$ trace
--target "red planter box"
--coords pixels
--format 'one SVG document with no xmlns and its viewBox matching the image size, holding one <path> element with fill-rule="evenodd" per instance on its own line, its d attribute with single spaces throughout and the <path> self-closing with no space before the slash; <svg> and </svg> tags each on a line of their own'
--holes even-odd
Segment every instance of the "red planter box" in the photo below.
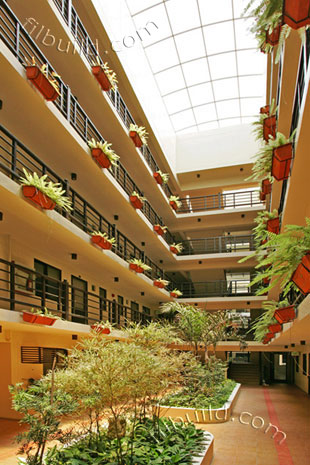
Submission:
<svg viewBox="0 0 310 465">
<path fill-rule="evenodd" d="M 130 131 L 129 134 L 130 137 L 134 143 L 136 147 L 141 148 L 143 144 L 141 139 L 139 135 L 136 131 Z"/>
<path fill-rule="evenodd" d="M 269 115 L 270 106 L 269 105 L 265 105 L 265 106 L 260 108 L 260 114 L 267 114 Z"/>
<path fill-rule="evenodd" d="M 159 288 L 164 288 L 165 286 L 162 282 L 158 281 L 155 280 L 154 282 L 154 286 L 155 286 Z"/>
<path fill-rule="evenodd" d="M 143 205 L 143 202 L 136 196 L 130 196 L 130 201 L 132 205 L 133 205 L 135 209 L 142 209 Z"/>
<path fill-rule="evenodd" d="M 23 187 L 22 185 L 23 195 L 27 198 L 28 198 L 33 202 L 40 206 L 43 209 L 52 210 L 55 208 L 56 204 L 55 202 L 51 200 L 48 196 L 44 195 L 40 190 L 33 186 L 24 185 Z"/>
<path fill-rule="evenodd" d="M 273 46 L 277 45 L 279 42 L 280 35 L 281 31 L 281 26 L 279 25 L 271 32 L 273 33 L 266 32 L 266 43 L 267 43 Z"/>
<path fill-rule="evenodd" d="M 112 243 L 106 240 L 106 239 L 99 235 L 93 235 L 91 238 L 92 243 L 96 244 L 97 245 L 103 249 L 108 250 L 110 250 L 112 247 Z"/>
<path fill-rule="evenodd" d="M 267 231 L 271 232 L 275 234 L 279 234 L 280 228 L 279 218 L 274 218 L 276 219 L 271 219 L 267 221 Z"/>
<path fill-rule="evenodd" d="M 270 342 L 273 337 L 273 334 L 272 333 L 268 333 L 263 340 L 263 344 L 266 344 Z"/>
<path fill-rule="evenodd" d="M 307 25 L 310 24 L 310 0 L 283 0 L 283 22 L 289 26 L 294 29 L 298 29 Z"/>
<path fill-rule="evenodd" d="M 40 324 L 42 325 L 51 326 L 55 323 L 56 319 L 54 318 L 48 317 L 43 315 L 39 315 L 33 314 L 29 312 L 23 312 L 23 320 L 30 323 Z"/>
<path fill-rule="evenodd" d="M 170 251 L 175 254 L 176 254 L 180 253 L 178 251 L 174 246 L 170 246 Z"/>
<path fill-rule="evenodd" d="M 96 161 L 102 168 L 110 168 L 111 164 L 110 160 L 108 158 L 100 148 L 94 148 L 91 150 L 92 156 Z"/>
<path fill-rule="evenodd" d="M 112 85 L 101 66 L 99 65 L 97 65 L 92 67 L 92 72 L 95 77 L 100 85 L 103 91 L 109 91 L 112 87 Z"/>
<path fill-rule="evenodd" d="M 163 184 L 163 180 L 160 174 L 156 172 L 153 175 L 153 176 L 158 184 L 161 185 Z"/>
<path fill-rule="evenodd" d="M 111 332 L 109 328 L 102 328 L 99 326 L 95 325 L 91 325 L 91 329 L 93 329 L 96 333 L 101 334 L 110 334 L 110 332 Z"/>
<path fill-rule="evenodd" d="M 144 269 L 143 271 L 143 268 L 135 264 L 130 263 L 129 266 L 129 268 L 137 273 L 143 273 Z"/>
<path fill-rule="evenodd" d="M 300 290 L 305 295 L 310 293 L 310 253 L 307 253 L 302 259 L 301 263 L 298 266 L 293 274 L 291 279 L 296 285 Z"/>
<path fill-rule="evenodd" d="M 268 278 L 263 278 L 263 284 L 268 285 L 270 283 L 270 279 Z"/>
<path fill-rule="evenodd" d="M 271 193 L 272 189 L 272 185 L 269 179 L 263 179 L 261 187 L 262 193 L 266 195 Z"/>
<path fill-rule="evenodd" d="M 172 207 L 173 210 L 177 211 L 178 207 L 175 201 L 171 201 L 169 202 L 171 207 Z"/>
<path fill-rule="evenodd" d="M 276 133 L 276 116 L 270 116 L 263 120 L 263 137 L 266 142 L 270 141 L 269 140 L 269 137 L 275 137 Z"/>
<path fill-rule="evenodd" d="M 31 80 L 35 87 L 37 88 L 47 101 L 53 101 L 58 98 L 59 94 L 56 89 L 50 82 L 43 72 L 42 72 L 38 66 L 34 65 L 35 66 L 26 66 L 26 75 L 29 80 Z"/>
<path fill-rule="evenodd" d="M 275 311 L 274 316 L 280 325 L 294 320 L 296 316 L 295 314 L 295 310 L 294 306 L 290 306 L 288 307 L 282 308 Z"/>
<path fill-rule="evenodd" d="M 268 328 L 269 332 L 275 334 L 279 332 L 281 332 L 282 328 L 282 325 L 280 324 L 271 324 L 273 325 L 269 325 Z"/>
<path fill-rule="evenodd" d="M 174 298 L 178 298 L 179 297 L 176 293 L 172 292 L 170 292 L 170 296 Z"/>
<path fill-rule="evenodd" d="M 165 233 L 164 229 L 159 225 L 155 225 L 154 228 L 154 230 L 158 235 L 163 236 Z"/>
<path fill-rule="evenodd" d="M 265 201 L 266 199 L 266 194 L 261 191 L 260 194 L 260 199 L 261 201 Z"/>
<path fill-rule="evenodd" d="M 291 159 L 292 161 L 293 155 L 292 145 L 293 144 L 289 143 L 284 145 L 273 150 L 272 163 L 272 171 L 271 173 L 274 178 L 279 181 L 284 180 L 288 178 L 290 173 Z"/>
</svg>

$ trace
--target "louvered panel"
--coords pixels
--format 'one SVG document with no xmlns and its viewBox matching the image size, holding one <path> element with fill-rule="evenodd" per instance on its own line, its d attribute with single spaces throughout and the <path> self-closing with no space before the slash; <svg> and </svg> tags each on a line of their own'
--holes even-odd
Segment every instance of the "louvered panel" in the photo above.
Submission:
<svg viewBox="0 0 310 465">
<path fill-rule="evenodd" d="M 43 363 L 42 348 L 40 347 L 28 347 L 22 346 L 21 349 L 21 363 L 38 364 Z"/>
</svg>

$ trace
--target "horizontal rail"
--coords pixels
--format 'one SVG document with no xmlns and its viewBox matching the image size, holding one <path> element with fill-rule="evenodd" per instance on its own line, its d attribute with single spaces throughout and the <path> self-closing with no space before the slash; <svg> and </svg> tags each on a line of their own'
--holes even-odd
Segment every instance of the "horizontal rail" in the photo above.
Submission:
<svg viewBox="0 0 310 465">
<path fill-rule="evenodd" d="M 215 297 L 236 297 L 241 296 L 254 295 L 257 287 L 253 286 L 250 287 L 250 280 L 234 280 L 230 281 L 222 280 L 217 281 L 197 282 L 189 282 L 177 283 L 178 289 L 183 293 L 182 298 L 192 298 Z"/>
<path fill-rule="evenodd" d="M 179 254 L 183 256 L 186 255 L 202 254 L 223 253 L 228 253 L 246 251 L 251 251 L 255 250 L 254 243 L 254 235 L 246 235 L 234 236 L 230 235 L 228 236 L 223 236 L 204 238 L 187 240 L 181 242 L 183 249 Z"/>
<path fill-rule="evenodd" d="M 264 203 L 260 199 L 258 190 L 256 191 L 247 191 L 228 193 L 220 193 L 211 195 L 192 197 L 188 197 L 180 199 L 182 202 L 182 206 L 178 209 L 177 213 L 188 213 L 200 211 L 215 210 L 225 210 L 229 211 L 236 208 L 257 206 Z"/>
</svg>

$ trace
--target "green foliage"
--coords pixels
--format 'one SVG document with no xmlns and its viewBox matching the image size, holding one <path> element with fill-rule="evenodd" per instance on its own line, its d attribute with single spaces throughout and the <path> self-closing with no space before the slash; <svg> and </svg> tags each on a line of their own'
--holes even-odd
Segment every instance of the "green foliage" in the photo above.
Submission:
<svg viewBox="0 0 310 465">
<path fill-rule="evenodd" d="M 266 311 L 260 315 L 254 322 L 252 326 L 251 331 L 255 330 L 254 331 L 254 339 L 259 342 L 262 342 L 267 333 L 269 332 L 268 327 L 269 325 L 278 323 L 274 316 L 275 311 L 279 308 L 288 307 L 289 303 L 286 299 L 279 302 L 273 301 L 267 301 L 262 303 L 262 308 Z"/>
<path fill-rule="evenodd" d="M 63 190 L 60 183 L 55 183 L 51 181 L 46 182 L 47 174 L 40 177 L 35 171 L 33 174 L 26 172 L 28 171 L 23 167 L 24 177 L 20 178 L 22 185 L 34 186 L 53 201 L 59 206 L 65 210 L 68 211 L 72 210 L 70 198 L 64 196 L 65 190 Z"/>
<path fill-rule="evenodd" d="M 51 312 L 50 313 L 46 307 L 45 306 L 43 310 L 40 308 L 31 308 L 30 312 L 36 315 L 40 315 L 59 320 L 63 319 L 62 318 L 56 315 Z M 27 309 L 26 311 L 28 311 Z"/>
<path fill-rule="evenodd" d="M 129 263 L 136 265 L 140 267 L 145 271 L 147 271 L 151 270 L 151 267 L 145 264 L 142 260 L 134 258 L 135 259 L 132 259 L 128 260 L 128 264 Z"/>
<path fill-rule="evenodd" d="M 139 136 L 141 140 L 144 145 L 147 145 L 148 132 L 146 131 L 145 127 L 136 125 L 137 124 L 130 124 L 129 132 L 130 131 L 136 132 Z"/>
<path fill-rule="evenodd" d="M 139 323 L 132 322 L 123 330 L 126 336 L 136 344 L 148 347 L 152 347 L 158 345 L 169 344 L 174 343 L 178 343 L 182 342 L 177 336 L 176 327 L 167 323 L 152 322 L 146 326 L 143 326 Z"/>
<path fill-rule="evenodd" d="M 271 104 L 270 107 L 269 114 L 260 114 L 258 120 L 253 123 L 252 124 L 254 128 L 253 130 L 256 140 L 261 141 L 263 141 L 263 132 L 264 120 L 270 116 L 272 116 L 276 114 L 277 108 L 275 103 L 275 99 L 273 99 Z"/>
<path fill-rule="evenodd" d="M 115 152 L 112 148 L 111 150 L 112 143 L 97 141 L 93 138 L 88 142 L 89 147 L 92 149 L 99 148 L 106 156 L 111 163 L 111 164 L 116 166 L 118 165 L 118 161 L 120 158 Z"/>
<path fill-rule="evenodd" d="M 246 261 L 254 256 L 259 260 L 262 254 L 259 248 L 260 248 L 262 242 L 269 239 L 269 233 L 267 230 L 267 224 L 268 220 L 274 219 L 278 217 L 278 212 L 275 208 L 272 213 L 266 210 L 259 212 L 254 220 L 257 226 L 253 229 L 254 235 L 254 239 L 256 250 L 251 254 L 247 256 L 240 259 L 238 263 L 242 263 Z"/>
</svg>

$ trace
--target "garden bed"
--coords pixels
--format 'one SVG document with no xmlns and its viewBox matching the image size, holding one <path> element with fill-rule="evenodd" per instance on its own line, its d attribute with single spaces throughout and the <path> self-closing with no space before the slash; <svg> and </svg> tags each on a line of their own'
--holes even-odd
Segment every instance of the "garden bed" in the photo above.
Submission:
<svg viewBox="0 0 310 465">
<path fill-rule="evenodd" d="M 209 424 L 226 422 L 230 420 L 233 409 L 240 391 L 241 384 L 236 383 L 235 386 L 224 404 L 216 409 L 210 402 L 209 407 L 204 408 L 186 407 L 181 406 L 159 405 L 156 407 L 157 413 L 160 418 L 165 417 L 182 419 L 185 421 L 189 421 L 197 423 Z"/>
</svg>

